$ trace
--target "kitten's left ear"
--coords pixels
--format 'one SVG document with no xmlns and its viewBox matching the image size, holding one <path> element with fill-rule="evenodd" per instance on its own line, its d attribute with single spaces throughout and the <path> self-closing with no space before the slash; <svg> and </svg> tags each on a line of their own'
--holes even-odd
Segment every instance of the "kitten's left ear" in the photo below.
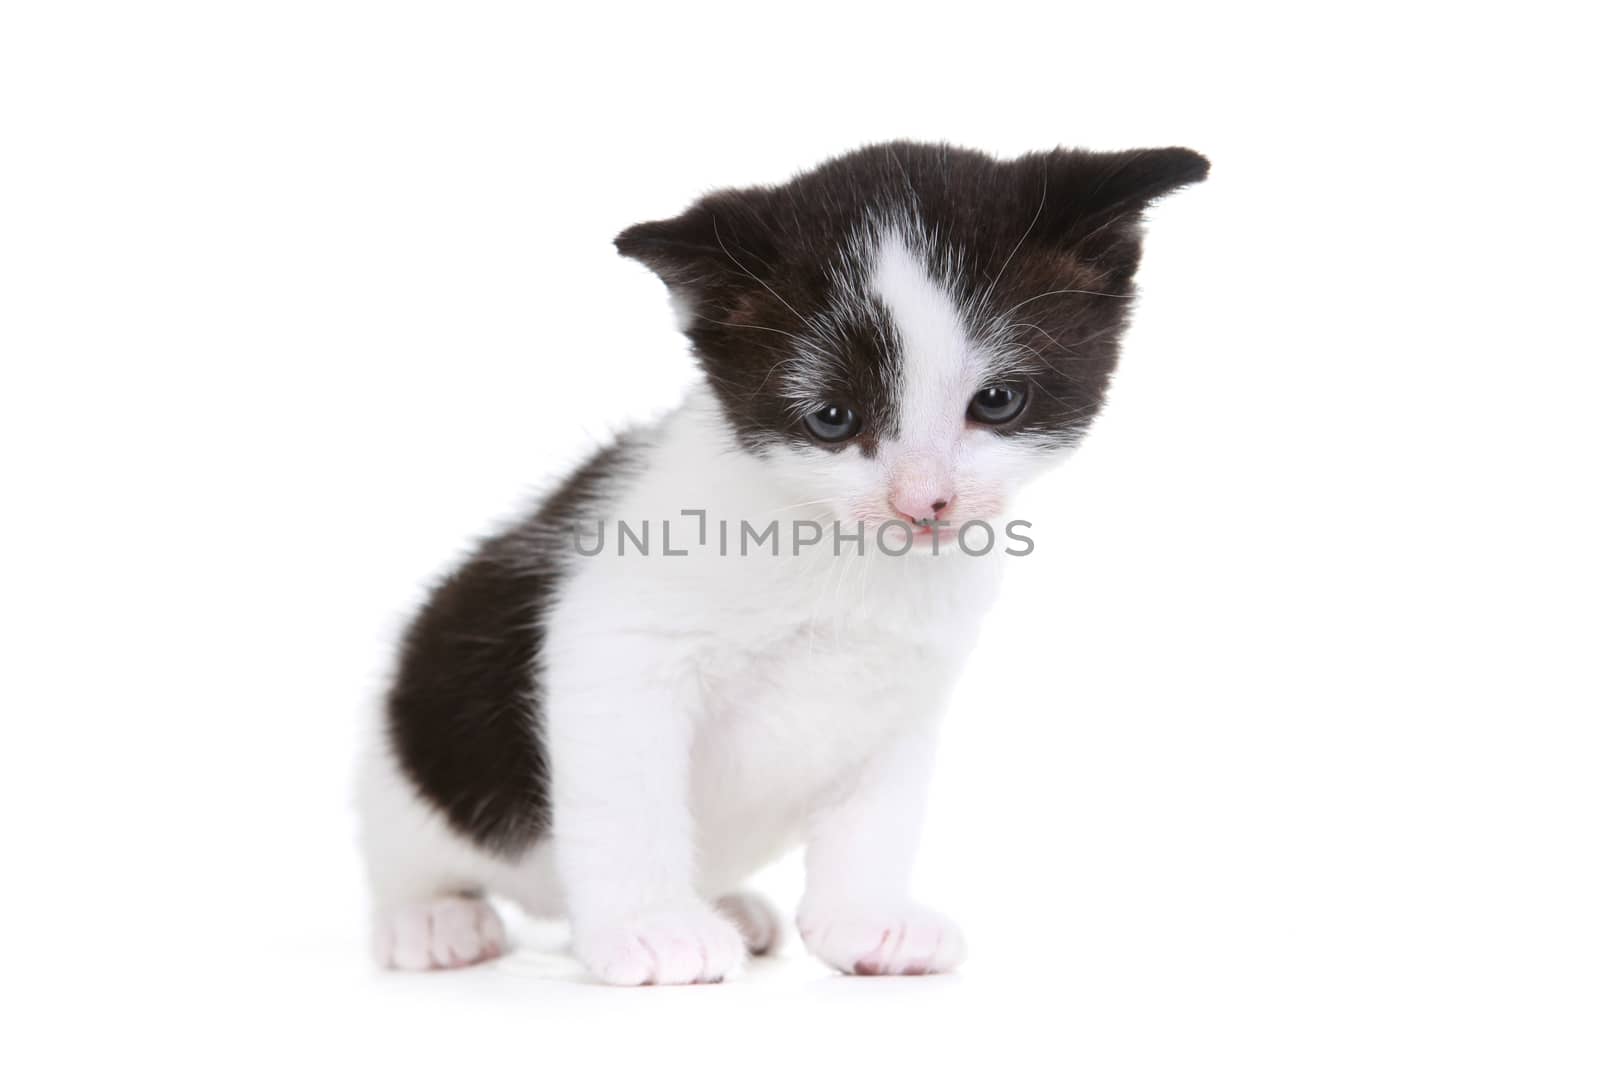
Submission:
<svg viewBox="0 0 1600 1067">
<path fill-rule="evenodd" d="M 1126 222 L 1134 222 L 1153 201 L 1182 187 L 1205 179 L 1209 171 L 1209 160 L 1193 150 L 1178 146 L 1107 153 L 1063 149 L 1020 160 L 1026 181 L 1038 181 L 1046 196 L 1037 233 L 1071 245 Z"/>
</svg>

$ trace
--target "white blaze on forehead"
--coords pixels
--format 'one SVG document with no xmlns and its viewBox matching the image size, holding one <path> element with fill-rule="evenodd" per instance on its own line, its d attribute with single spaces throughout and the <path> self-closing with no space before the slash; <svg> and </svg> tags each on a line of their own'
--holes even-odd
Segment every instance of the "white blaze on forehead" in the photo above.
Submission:
<svg viewBox="0 0 1600 1067">
<path fill-rule="evenodd" d="M 973 348 L 966 325 L 952 294 L 931 275 L 924 260 L 898 230 L 890 230 L 881 238 L 871 276 L 871 287 L 891 315 L 901 342 L 901 373 L 898 402 L 901 441 L 924 442 L 954 435 L 959 429 L 973 385 Z"/>
</svg>

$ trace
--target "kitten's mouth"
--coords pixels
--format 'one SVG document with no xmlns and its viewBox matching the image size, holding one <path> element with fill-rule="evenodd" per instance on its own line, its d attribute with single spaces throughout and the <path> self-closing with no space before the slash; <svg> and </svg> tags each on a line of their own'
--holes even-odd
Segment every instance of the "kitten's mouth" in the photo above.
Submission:
<svg viewBox="0 0 1600 1067">
<path fill-rule="evenodd" d="M 931 539 L 942 533 L 948 536 L 954 536 L 957 530 L 965 523 L 974 520 L 964 519 L 926 519 L 913 521 L 902 516 L 869 520 L 866 524 L 869 530 L 875 531 L 886 528 L 897 530 L 916 539 Z"/>
<path fill-rule="evenodd" d="M 936 546 L 941 547 L 954 542 L 957 536 L 957 525 L 943 520 L 928 520 L 913 522 L 901 518 L 895 520 L 892 524 L 902 539 L 900 543 L 918 550 L 930 549 Z"/>
</svg>

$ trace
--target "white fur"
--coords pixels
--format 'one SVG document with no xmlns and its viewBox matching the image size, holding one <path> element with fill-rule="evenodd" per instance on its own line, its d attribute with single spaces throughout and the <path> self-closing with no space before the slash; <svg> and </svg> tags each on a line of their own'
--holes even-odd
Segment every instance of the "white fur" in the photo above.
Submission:
<svg viewBox="0 0 1600 1067">
<path fill-rule="evenodd" d="M 871 282 L 873 290 L 888 309 L 898 331 L 903 355 L 899 399 L 901 434 L 890 446 L 889 499 L 895 513 L 913 522 L 934 516 L 933 502 L 954 498 L 957 451 L 968 401 L 981 383 L 982 367 L 975 354 L 963 319 L 951 295 L 930 277 L 923 257 L 914 254 L 902 233 L 893 229 L 882 238 Z"/>
<path fill-rule="evenodd" d="M 909 900 L 908 887 L 940 712 L 995 590 L 1002 553 L 884 556 L 868 538 L 865 554 L 833 554 L 829 541 L 797 558 L 786 536 L 794 519 L 882 522 L 895 516 L 889 499 L 902 482 L 916 492 L 952 494 L 966 516 L 995 518 L 1014 484 L 1044 464 L 1037 453 L 967 426 L 962 414 L 987 369 L 957 310 L 906 238 L 892 233 L 880 243 L 872 280 L 908 345 L 902 396 L 906 433 L 883 442 L 877 457 L 801 447 L 760 458 L 737 448 L 712 401 L 693 399 L 662 421 L 645 443 L 645 467 L 608 511 L 633 523 L 674 518 L 673 543 L 693 548 L 686 558 L 606 552 L 577 561 L 548 616 L 540 675 L 553 800 L 553 834 L 514 863 L 489 856 L 459 837 L 413 792 L 378 745 L 362 784 L 368 861 L 377 897 L 380 945 L 407 943 L 410 964 L 473 954 L 458 906 L 445 934 L 419 948 L 417 913 L 485 889 L 539 913 L 570 916 L 576 953 L 600 978 L 619 983 L 709 981 L 735 971 L 744 952 L 776 937 L 752 932 L 751 908 L 722 902 L 749 874 L 794 846 L 806 847 L 807 885 L 799 916 L 805 944 L 822 959 L 848 973 L 917 973 L 951 969 L 965 952 L 955 925 Z M 737 554 L 739 521 L 761 526 L 776 518 L 785 534 L 780 553 Z M 706 510 L 710 544 L 694 546 L 697 520 L 678 517 L 685 508 Z M 735 531 L 733 554 L 719 555 L 715 530 L 726 519 Z"/>
<path fill-rule="evenodd" d="M 914 253 L 904 233 L 892 229 L 881 238 L 871 279 L 872 290 L 888 310 L 897 328 L 903 360 L 899 396 L 901 433 L 898 440 L 908 447 L 955 436 L 960 430 L 967 401 L 980 383 L 983 369 L 972 344 L 966 324 L 952 295 L 931 277 L 925 257 Z"/>
</svg>

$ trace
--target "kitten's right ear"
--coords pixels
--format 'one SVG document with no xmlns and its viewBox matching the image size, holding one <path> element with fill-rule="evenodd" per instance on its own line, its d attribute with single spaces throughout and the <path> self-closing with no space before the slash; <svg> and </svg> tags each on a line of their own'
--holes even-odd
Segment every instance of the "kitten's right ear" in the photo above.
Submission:
<svg viewBox="0 0 1600 1067">
<path fill-rule="evenodd" d="M 676 218 L 634 224 L 613 240 L 619 253 L 647 265 L 679 296 L 700 298 L 717 289 L 737 288 L 750 281 L 750 269 L 770 255 L 770 243 L 759 196 L 752 190 L 730 190 L 706 196 Z"/>
</svg>

